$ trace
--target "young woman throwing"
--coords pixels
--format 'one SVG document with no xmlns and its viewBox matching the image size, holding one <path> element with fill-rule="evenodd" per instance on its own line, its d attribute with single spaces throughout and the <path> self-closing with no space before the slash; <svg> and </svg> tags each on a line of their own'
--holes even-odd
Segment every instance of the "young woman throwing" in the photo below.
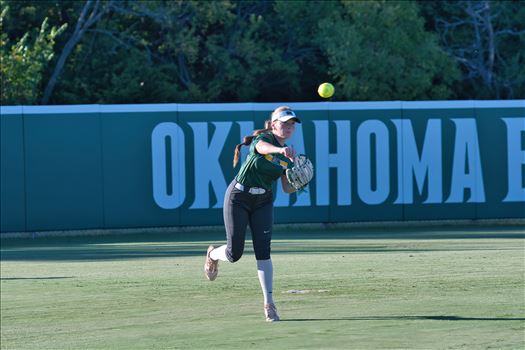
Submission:
<svg viewBox="0 0 525 350">
<path fill-rule="evenodd" d="M 233 262 L 239 261 L 244 251 L 246 229 L 249 224 L 252 234 L 253 246 L 257 263 L 258 277 L 263 292 L 265 317 L 268 322 L 278 321 L 279 317 L 272 297 L 273 267 L 270 253 L 273 221 L 273 201 L 272 184 L 280 178 L 283 190 L 288 193 L 296 192 L 296 188 L 291 185 L 286 176 L 286 169 L 292 169 L 295 151 L 285 143 L 293 134 L 295 130 L 295 124 L 302 122 L 288 106 L 282 106 L 277 108 L 272 112 L 271 117 L 265 124 L 265 129 L 255 130 L 252 135 L 244 138 L 243 143 L 236 146 L 234 157 L 234 167 L 239 159 L 240 149 L 242 145 L 250 146 L 250 153 L 242 164 L 238 173 L 227 189 L 224 199 L 223 213 L 226 232 L 227 244 L 215 248 L 212 244 L 208 247 L 204 269 L 206 277 L 212 282 L 217 277 L 219 260 Z"/>
</svg>

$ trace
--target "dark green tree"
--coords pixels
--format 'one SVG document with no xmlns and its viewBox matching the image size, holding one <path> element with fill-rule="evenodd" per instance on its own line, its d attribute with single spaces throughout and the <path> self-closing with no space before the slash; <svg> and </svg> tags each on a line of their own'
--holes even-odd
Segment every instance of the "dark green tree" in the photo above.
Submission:
<svg viewBox="0 0 525 350">
<path fill-rule="evenodd" d="M 54 51 L 55 39 L 67 28 L 66 23 L 58 28 L 54 26 L 50 28 L 47 18 L 44 18 L 38 31 L 36 28 L 25 33 L 19 38 L 15 39 L 12 44 L 6 31 L 4 31 L 4 22 L 9 12 L 9 7 L 3 2 L 1 2 L 2 8 L 0 15 L 0 33 L 1 87 L 1 101 L 2 105 L 16 104 L 35 104 L 40 96 L 40 87 L 45 69 L 54 56 Z"/>
<path fill-rule="evenodd" d="M 66 68 L 68 78 L 59 82 L 60 91 L 53 102 L 58 103 L 63 99 L 79 101 L 72 96 L 103 103 L 182 102 L 208 102 L 260 100 L 264 98 L 262 86 L 272 83 L 271 77 L 289 76 L 297 67 L 286 63 L 281 49 L 273 45 L 266 34 L 270 30 L 262 15 L 272 10 L 268 2 L 254 1 L 233 2 L 229 1 L 213 2 L 182 1 L 172 2 L 138 1 L 127 4 L 115 3 L 110 17 L 104 21 L 100 21 L 95 28 L 87 31 L 85 39 L 71 56 L 71 64 Z"/>
<path fill-rule="evenodd" d="M 335 100 L 399 100 L 465 98 L 516 98 L 523 95 L 524 78 L 523 49 L 523 8 L 518 1 L 415 2 L 411 1 L 287 1 L 283 0 L 161 1 L 64 0 L 60 1 L 3 1 L 13 9 L 10 18 L 3 24 L 2 51 L 7 52 L 7 42 L 17 42 L 27 32 L 38 32 L 45 17 L 50 28 L 68 24 L 67 30 L 54 40 L 52 60 L 41 68 L 39 83 L 33 85 L 35 96 L 44 96 L 43 103 L 58 104 L 87 103 L 237 102 L 242 101 L 320 101 L 315 89 L 321 82 L 330 81 L 336 86 Z M 477 29 L 482 38 L 490 33 L 488 23 L 494 28 L 493 41 L 481 40 L 478 50 L 467 54 Z M 478 21 L 477 28 L 468 17 L 468 5 Z M 35 100 L 16 99 L 9 103 L 39 103 Z M 490 12 L 479 6 L 488 4 Z"/>
<path fill-rule="evenodd" d="M 502 99 L 525 98 L 525 7 L 522 1 L 484 1 L 439 1 L 434 2 L 420 1 L 420 5 L 428 27 L 439 34 L 441 46 L 454 57 L 462 72 L 462 77 L 455 89 L 454 97 L 460 99 Z"/>
<path fill-rule="evenodd" d="M 338 99 L 353 100 L 405 100 L 428 99 L 445 99 L 451 95 L 454 82 L 458 74 L 454 61 L 439 47 L 436 36 L 426 31 L 416 3 L 405 1 L 373 1 L 359 2 L 341 2 L 340 7 L 329 16 L 322 19 L 319 24 L 319 34 L 315 39 L 325 54 L 329 63 L 329 71 L 335 82 Z"/>
</svg>

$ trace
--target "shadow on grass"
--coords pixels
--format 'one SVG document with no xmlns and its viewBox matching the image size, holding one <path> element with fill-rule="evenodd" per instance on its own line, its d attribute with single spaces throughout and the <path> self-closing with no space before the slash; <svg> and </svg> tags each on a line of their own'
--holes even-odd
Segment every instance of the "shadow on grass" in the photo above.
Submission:
<svg viewBox="0 0 525 350">
<path fill-rule="evenodd" d="M 157 258 L 173 258 L 185 256 L 205 256 L 207 245 L 200 248 L 195 245 L 173 245 L 167 244 L 163 246 L 153 247 L 146 245 L 136 244 L 131 247 L 127 247 L 125 243 L 121 246 L 106 246 L 99 244 L 88 245 L 90 244 L 74 245 L 72 244 L 67 246 L 33 247 L 2 249 L 0 256 L 0 261 L 84 261 L 119 260 L 134 259 Z"/>
<path fill-rule="evenodd" d="M 148 245 L 147 243 L 130 245 L 125 244 L 104 246 L 100 244 L 87 245 L 76 245 L 41 247 L 31 247 L 4 249 L 0 250 L 0 261 L 87 261 L 120 260 L 158 258 L 170 258 L 200 256 L 205 257 L 207 244 L 179 244 L 166 242 L 155 246 Z M 424 246 L 404 247 L 369 245 L 360 244 L 356 245 L 344 245 L 340 243 L 332 245 L 283 244 L 274 241 L 272 248 L 272 255 L 291 254 L 335 254 L 350 258 L 352 254 L 375 253 L 379 254 L 400 253 L 406 253 L 413 258 L 415 254 L 429 252 L 496 251 L 504 251 L 521 250 L 521 246 L 505 247 L 470 246 L 452 247 L 454 246 L 440 247 L 428 245 Z M 254 254 L 249 242 L 247 242 L 243 258 L 252 258 Z"/>
<path fill-rule="evenodd" d="M 37 237 L 33 239 L 1 239 L 0 261 L 70 261 L 135 259 L 152 258 L 172 258 L 188 256 L 204 256 L 208 243 L 221 244 L 225 242 L 224 232 L 178 232 L 176 233 L 148 233 L 128 235 L 87 236 L 71 237 Z M 518 245 L 495 247 L 450 244 L 442 245 L 433 243 L 419 244 L 410 243 L 393 245 L 379 240 L 411 240 L 423 243 L 431 239 L 441 240 L 493 238 L 525 239 L 525 230 L 521 227 L 470 227 L 463 229 L 457 227 L 450 228 L 423 228 L 395 229 L 389 231 L 374 229 L 351 229 L 344 231 L 332 231 L 288 232 L 278 231 L 274 233 L 272 254 L 313 254 L 334 253 L 341 254 L 364 253 L 413 253 L 437 251 L 498 250 L 509 250 L 522 249 Z M 245 256 L 253 255 L 251 248 L 251 234 L 247 232 Z M 357 240 L 366 240 L 369 242 L 354 242 Z"/>
<path fill-rule="evenodd" d="M 509 318 L 487 317 L 471 317 L 449 316 L 444 315 L 440 316 L 376 316 L 354 317 L 330 318 L 289 319 L 281 319 L 281 321 L 286 322 L 294 322 L 327 321 L 363 321 L 374 320 L 372 321 L 381 320 L 425 320 L 448 321 L 524 321 L 525 318 Z"/>
<path fill-rule="evenodd" d="M 31 277 L 13 278 L 0 278 L 0 280 L 5 281 L 24 280 L 47 280 L 64 279 L 75 278 L 70 276 L 68 277 Z"/>
<path fill-rule="evenodd" d="M 525 238 L 525 227 L 517 225 L 507 226 L 503 225 L 497 226 L 445 226 L 413 227 L 356 228 L 336 229 L 324 228 L 318 229 L 274 229 L 273 238 L 287 240 L 321 239 L 325 240 L 336 239 L 396 239 L 400 240 L 407 239 L 451 239 L 486 238 L 521 239 Z M 188 232 L 166 232 L 162 233 L 150 232 L 146 228 L 143 233 L 123 234 L 81 235 L 48 236 L 34 233 L 32 238 L 2 238 L 0 242 L 2 246 L 25 245 L 36 242 L 49 243 L 57 242 L 62 243 L 108 243 L 141 242 L 212 242 L 225 239 L 225 232 L 221 230 Z M 251 230 L 247 229 L 247 238 Z"/>
</svg>

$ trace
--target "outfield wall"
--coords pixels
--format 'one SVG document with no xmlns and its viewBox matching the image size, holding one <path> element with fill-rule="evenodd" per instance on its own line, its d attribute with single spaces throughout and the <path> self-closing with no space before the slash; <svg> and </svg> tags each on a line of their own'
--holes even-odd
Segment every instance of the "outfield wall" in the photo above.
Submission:
<svg viewBox="0 0 525 350">
<path fill-rule="evenodd" d="M 1 106 L 1 209 L 0 232 L 29 232 L 53 230 L 104 229 L 146 227 L 167 227 L 222 224 L 222 203 L 225 190 L 237 170 L 232 168 L 233 149 L 243 136 L 262 126 L 264 121 L 279 103 L 240 103 L 232 104 L 81 105 L 59 106 Z M 315 166 L 315 176 L 306 193 L 287 195 L 279 187 L 275 192 L 275 223 L 435 220 L 525 218 L 525 100 L 499 101 L 349 102 L 288 103 L 303 120 L 290 143 L 298 152 L 308 154 Z"/>
</svg>

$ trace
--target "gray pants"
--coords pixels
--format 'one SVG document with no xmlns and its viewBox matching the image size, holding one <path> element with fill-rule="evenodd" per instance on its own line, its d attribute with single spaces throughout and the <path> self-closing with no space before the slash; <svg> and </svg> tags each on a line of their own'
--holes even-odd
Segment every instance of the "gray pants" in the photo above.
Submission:
<svg viewBox="0 0 525 350">
<path fill-rule="evenodd" d="M 224 201 L 223 211 L 227 240 L 226 256 L 230 262 L 235 262 L 240 259 L 244 251 L 246 229 L 248 225 L 250 226 L 254 251 L 257 260 L 266 260 L 270 258 L 273 219 L 273 196 L 272 191 L 267 191 L 263 194 L 251 194 L 240 190 L 234 187 L 237 182 L 234 180 L 229 186 L 225 194 Z"/>
</svg>

